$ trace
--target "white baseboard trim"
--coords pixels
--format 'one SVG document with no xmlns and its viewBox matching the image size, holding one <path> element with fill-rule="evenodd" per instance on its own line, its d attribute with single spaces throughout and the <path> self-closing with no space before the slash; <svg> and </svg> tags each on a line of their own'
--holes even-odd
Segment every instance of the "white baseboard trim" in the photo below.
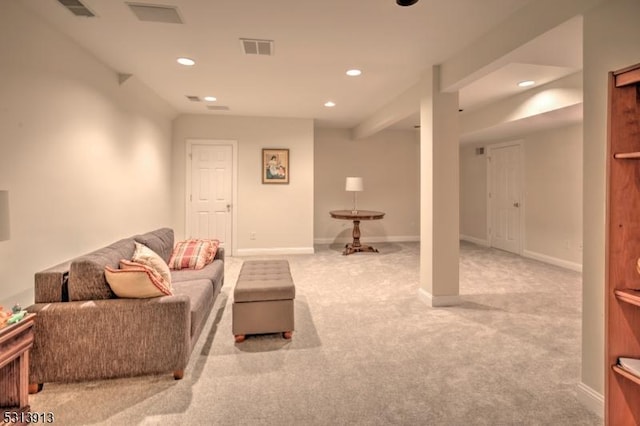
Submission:
<svg viewBox="0 0 640 426">
<path fill-rule="evenodd" d="M 314 254 L 315 252 L 313 247 L 302 247 L 298 248 L 292 247 L 294 248 L 267 248 L 245 249 L 239 249 L 235 252 L 237 256 L 252 256 L 275 255 L 287 255 L 310 254 Z"/>
<path fill-rule="evenodd" d="M 482 239 L 466 235 L 460 234 L 460 240 L 461 240 L 473 243 L 481 246 L 488 247 L 490 245 L 488 240 L 486 239 Z"/>
<path fill-rule="evenodd" d="M 431 307 L 440 307 L 455 306 L 461 304 L 462 300 L 459 296 L 435 296 L 423 289 L 421 287 L 418 291 L 418 298 L 426 304 Z"/>
<path fill-rule="evenodd" d="M 582 382 L 578 383 L 577 397 L 581 404 L 600 417 L 604 419 L 604 397 L 593 389 Z"/>
<path fill-rule="evenodd" d="M 582 266 L 581 264 L 569 261 L 546 255 L 539 253 L 526 250 L 523 250 L 523 257 L 529 258 L 561 267 L 579 272 L 582 272 Z"/>
<path fill-rule="evenodd" d="M 398 242 L 420 242 L 420 236 L 368 236 L 364 235 L 362 243 L 364 244 L 371 243 Z M 314 243 L 319 245 L 326 244 L 342 244 L 351 243 L 353 240 L 351 236 L 347 237 L 341 238 L 318 238 L 314 239 Z"/>
</svg>

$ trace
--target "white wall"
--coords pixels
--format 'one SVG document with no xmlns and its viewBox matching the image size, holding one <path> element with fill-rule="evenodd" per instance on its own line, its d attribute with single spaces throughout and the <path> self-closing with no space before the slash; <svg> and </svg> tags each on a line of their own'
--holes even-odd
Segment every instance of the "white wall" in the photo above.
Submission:
<svg viewBox="0 0 640 426">
<path fill-rule="evenodd" d="M 581 270 L 582 253 L 582 125 L 575 125 L 526 136 L 524 146 L 524 196 L 525 220 L 524 234 L 525 238 L 524 255 L 542 260 L 560 260 L 559 265 Z"/>
<path fill-rule="evenodd" d="M 460 231 L 461 239 L 484 245 L 488 245 L 487 234 L 487 180 L 486 147 L 484 155 L 476 155 L 476 148 L 484 147 L 484 144 L 474 144 L 472 145 L 462 145 L 460 149 Z"/>
<path fill-rule="evenodd" d="M 524 176 L 523 199 L 524 216 L 523 255 L 578 270 L 581 268 L 582 218 L 582 125 L 574 125 L 527 135 L 522 137 L 524 156 L 523 172 Z M 481 244 L 488 244 L 487 227 L 487 172 L 486 155 L 475 156 L 475 148 L 481 146 L 488 147 L 490 143 L 463 145 L 460 150 L 461 200 L 461 236 L 465 239 Z"/>
<path fill-rule="evenodd" d="M 173 140 L 172 223 L 178 237 L 184 237 L 185 229 L 186 139 L 215 139 L 236 140 L 238 144 L 238 200 L 234 203 L 237 210 L 237 230 L 235 250 L 241 255 L 281 253 L 313 253 L 314 190 L 314 148 L 313 119 L 227 116 L 221 115 L 182 115 L 173 121 Z M 288 148 L 290 152 L 290 183 L 283 185 L 261 184 L 261 148 Z M 255 233 L 255 240 L 250 240 L 250 233 Z"/>
<path fill-rule="evenodd" d="M 9 190 L 11 214 L 11 240 L 0 243 L 0 304 L 5 307 L 18 301 L 25 306 L 33 302 L 33 276 L 36 272 L 129 235 L 169 225 L 170 185 L 170 131 L 172 110 L 154 94 L 133 79 L 120 86 L 115 72 L 97 61 L 93 56 L 22 8 L 18 3 L 5 1 L 0 4 L 0 188 Z"/>
<path fill-rule="evenodd" d="M 604 330 L 605 246 L 605 203 L 607 120 L 607 103 L 608 73 L 640 62 L 640 26 L 637 21 L 640 16 L 640 3 L 636 0 L 609 0 L 585 14 L 584 25 L 584 144 L 583 181 L 584 195 L 583 209 L 584 213 L 583 297 L 582 348 L 582 384 L 600 395 L 604 394 Z"/>
<path fill-rule="evenodd" d="M 420 235 L 419 136 L 418 131 L 392 130 L 385 130 L 368 137 L 360 139 L 352 139 L 350 130 L 345 129 L 316 128 L 315 133 L 315 231 L 315 241 L 319 243 L 350 242 L 353 224 L 349 221 L 332 219 L 328 212 L 334 210 L 353 209 L 353 194 L 345 191 L 345 177 L 350 176 L 362 176 L 364 183 L 364 191 L 357 194 L 358 209 L 382 211 L 386 213 L 382 220 L 370 221 L 362 221 L 360 225 L 363 241 L 397 241 L 418 240 Z"/>
</svg>

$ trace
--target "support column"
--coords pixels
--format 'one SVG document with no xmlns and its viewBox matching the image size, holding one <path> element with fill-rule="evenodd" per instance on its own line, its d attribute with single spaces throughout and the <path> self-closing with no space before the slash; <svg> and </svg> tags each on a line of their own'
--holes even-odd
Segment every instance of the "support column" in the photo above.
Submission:
<svg viewBox="0 0 640 426">
<path fill-rule="evenodd" d="M 435 66 L 425 72 L 420 85 L 420 107 L 421 205 L 420 282 L 419 296 L 430 306 L 435 307 L 456 305 L 460 303 L 459 294 L 459 138 L 458 93 L 440 93 L 440 66 Z"/>
</svg>

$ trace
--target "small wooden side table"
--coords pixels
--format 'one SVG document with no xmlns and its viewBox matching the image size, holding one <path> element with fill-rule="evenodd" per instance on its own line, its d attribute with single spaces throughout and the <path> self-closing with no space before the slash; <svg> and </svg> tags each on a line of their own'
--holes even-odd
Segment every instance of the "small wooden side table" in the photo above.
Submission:
<svg viewBox="0 0 640 426">
<path fill-rule="evenodd" d="M 17 412 L 29 412 L 28 397 L 29 363 L 29 349 L 33 346 L 34 336 L 33 327 L 36 314 L 29 314 L 19 322 L 0 329 L 0 411 L 3 419 L 6 411 Z"/>
<path fill-rule="evenodd" d="M 360 233 L 359 224 L 361 220 L 375 220 L 384 218 L 385 213 L 376 211 L 360 210 L 338 210 L 334 211 L 330 211 L 331 218 L 352 220 L 354 225 L 353 232 L 352 231 L 353 242 L 346 244 L 342 255 L 347 255 L 358 252 L 377 252 L 379 251 L 371 246 L 360 244 Z"/>
</svg>

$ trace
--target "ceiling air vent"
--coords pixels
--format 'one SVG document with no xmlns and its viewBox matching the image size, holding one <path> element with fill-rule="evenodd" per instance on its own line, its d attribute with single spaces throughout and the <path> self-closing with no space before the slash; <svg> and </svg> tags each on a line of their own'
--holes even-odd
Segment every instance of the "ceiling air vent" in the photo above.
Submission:
<svg viewBox="0 0 640 426">
<path fill-rule="evenodd" d="M 127 4 L 132 11 L 140 21 L 166 23 L 182 24 L 183 22 L 178 12 L 177 7 L 173 6 L 156 5 L 139 3 L 128 2 Z"/>
<path fill-rule="evenodd" d="M 198 96 L 192 95 L 186 95 L 186 96 L 190 101 L 195 102 L 201 102 L 201 100 Z"/>
<path fill-rule="evenodd" d="M 85 17 L 95 17 L 95 14 L 91 11 L 83 4 L 78 0 L 58 0 L 58 2 L 70 11 L 76 16 Z"/>
<path fill-rule="evenodd" d="M 228 111 L 231 109 L 227 106 L 215 105 L 208 105 L 207 108 L 208 110 L 217 111 Z"/>
<path fill-rule="evenodd" d="M 273 40 L 268 40 L 252 39 L 242 38 L 240 39 L 242 46 L 243 52 L 248 55 L 257 55 L 272 56 L 274 53 L 274 44 Z"/>
</svg>

